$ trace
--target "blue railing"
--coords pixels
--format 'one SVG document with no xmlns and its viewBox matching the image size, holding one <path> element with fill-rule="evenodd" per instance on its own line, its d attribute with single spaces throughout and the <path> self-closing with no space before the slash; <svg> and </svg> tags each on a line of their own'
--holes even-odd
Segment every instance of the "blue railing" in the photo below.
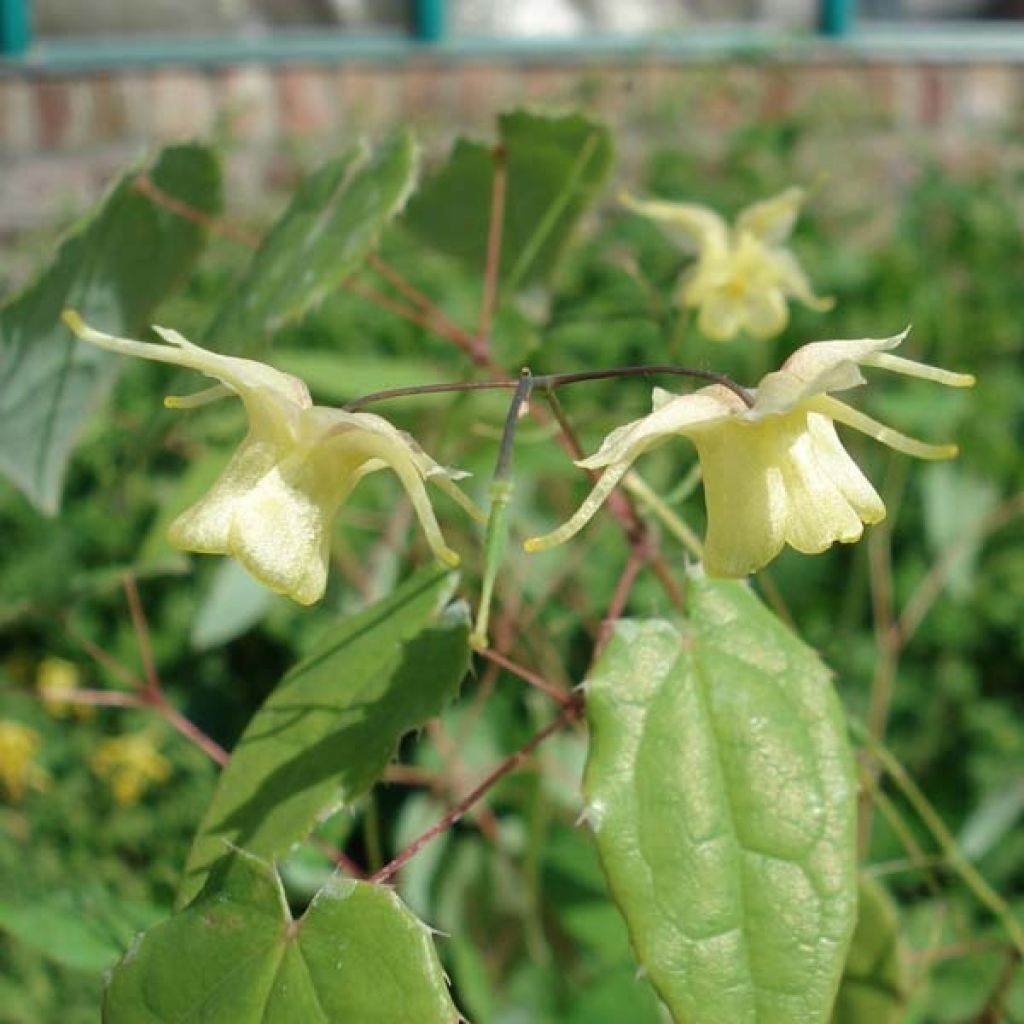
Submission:
<svg viewBox="0 0 1024 1024">
<path fill-rule="evenodd" d="M 319 29 L 270 31 L 260 35 L 222 35 L 203 37 L 170 34 L 138 37 L 31 39 L 31 0 L 0 0 L 0 72 L 72 73 L 104 70 L 115 67 L 178 64 L 213 66 L 253 61 L 266 63 L 345 60 L 400 61 L 421 50 L 452 59 L 507 59 L 525 62 L 658 57 L 702 59 L 756 55 L 786 58 L 829 56 L 835 52 L 860 59 L 957 62 L 993 59 L 1024 61 L 1024 25 L 996 23 L 896 26 L 875 22 L 857 22 L 857 0 L 818 0 L 818 33 L 798 33 L 754 25 L 704 25 L 683 31 L 639 38 L 603 33 L 556 39 L 468 37 L 447 32 L 447 0 L 411 0 L 411 32 L 352 34 Z"/>
</svg>

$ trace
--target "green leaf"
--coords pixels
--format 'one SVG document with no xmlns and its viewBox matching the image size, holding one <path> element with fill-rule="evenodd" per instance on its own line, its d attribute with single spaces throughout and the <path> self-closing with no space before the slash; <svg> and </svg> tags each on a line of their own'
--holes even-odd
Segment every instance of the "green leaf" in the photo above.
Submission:
<svg viewBox="0 0 1024 1024">
<path fill-rule="evenodd" d="M 337 878 L 321 889 L 301 919 L 292 920 L 276 871 L 255 858 L 238 852 L 222 861 L 197 899 L 185 910 L 143 934 L 112 973 L 103 1007 L 103 1024 L 168 1024 L 185 1020 L 215 1024 L 453 1024 L 458 1019 L 429 932 L 388 888 Z"/>
<path fill-rule="evenodd" d="M 204 231 L 193 222 L 158 205 L 132 187 L 138 172 L 132 170 L 117 184 L 96 212 L 65 238 L 48 269 L 0 311 L 0 468 L 34 505 L 49 515 L 57 512 L 67 463 L 85 419 L 113 385 L 119 361 L 107 351 L 77 343 L 59 317 L 64 308 L 73 307 L 98 328 L 117 334 L 132 334 L 145 325 L 153 309 L 190 269 L 204 243 Z M 158 188 L 197 209 L 213 214 L 221 208 L 219 164 L 211 150 L 198 144 L 165 148 L 147 175 Z"/>
<path fill-rule="evenodd" d="M 507 174 L 501 257 L 501 283 L 510 291 L 549 277 L 576 223 L 607 177 L 613 152 L 608 128 L 577 114 L 552 117 L 517 111 L 499 117 L 499 149 L 504 152 Z M 410 203 L 404 222 L 423 242 L 463 262 L 472 270 L 482 274 L 485 265 L 496 151 L 481 143 L 460 138 L 446 164 L 425 183 Z"/>
<path fill-rule="evenodd" d="M 342 352 L 324 350 L 286 349 L 275 347 L 271 361 L 275 367 L 305 380 L 314 396 L 321 401 L 340 404 L 365 394 L 398 386 L 442 383 L 451 379 L 434 364 L 426 361 L 388 357 L 361 357 Z M 402 398 L 402 409 L 433 403 L 436 408 L 436 396 L 424 395 L 413 395 Z"/>
<path fill-rule="evenodd" d="M 248 574 L 245 569 L 232 559 L 223 559 L 217 567 L 208 588 L 203 596 L 190 633 L 190 645 L 194 650 L 202 651 L 227 643 L 256 625 L 264 616 L 275 598 L 274 594 Z"/>
<path fill-rule="evenodd" d="M 883 886 L 868 876 L 862 876 L 859 891 L 857 923 L 832 1018 L 832 1024 L 900 1024 L 904 1020 L 908 993 L 908 982 L 905 952 L 902 947 L 897 910 Z"/>
<path fill-rule="evenodd" d="M 179 896 L 181 904 L 196 894 L 212 864 L 224 854 L 228 842 L 265 858 L 282 856 L 326 815 L 365 794 L 384 771 L 402 736 L 435 716 L 455 694 L 468 666 L 467 617 L 463 604 L 446 605 L 458 578 L 448 572 L 433 568 L 419 571 L 387 598 L 337 625 L 318 647 L 287 674 L 249 724 L 223 772 L 190 852 Z"/>
<path fill-rule="evenodd" d="M 787 631 L 741 583 L 691 579 L 687 592 L 689 615 L 680 626 L 664 620 L 622 620 L 586 686 L 591 745 L 585 776 L 587 811 L 612 896 L 627 921 L 635 954 L 677 1022 L 691 1024 L 816 1024 L 828 1020 L 854 924 L 856 898 L 854 773 L 842 713 L 826 670 L 814 653 Z"/>
<path fill-rule="evenodd" d="M 300 185 L 283 215 L 274 223 L 254 255 L 249 268 L 216 317 L 205 339 L 214 347 L 251 347 L 253 336 L 263 339 L 318 305 L 361 265 L 370 250 L 376 246 L 382 229 L 404 205 L 414 185 L 418 164 L 418 149 L 410 133 L 402 131 L 374 152 L 364 140 L 308 177 Z"/>
<path fill-rule="evenodd" d="M 136 932 L 159 919 L 162 915 L 156 907 L 131 901 L 119 900 L 101 885 L 90 883 L 80 888 L 57 890 L 36 898 L 15 898 L 9 895 L 0 901 L 0 927 L 21 942 L 43 953 L 48 959 L 78 970 L 98 974 L 110 968 L 122 955 Z"/>
</svg>

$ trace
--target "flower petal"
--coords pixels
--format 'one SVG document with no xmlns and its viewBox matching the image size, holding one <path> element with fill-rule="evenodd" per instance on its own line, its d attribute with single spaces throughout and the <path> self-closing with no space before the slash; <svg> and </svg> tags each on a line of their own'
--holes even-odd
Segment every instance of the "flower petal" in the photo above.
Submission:
<svg viewBox="0 0 1024 1024">
<path fill-rule="evenodd" d="M 741 399 L 727 388 L 714 384 L 689 394 L 666 397 L 669 393 L 660 388 L 655 390 L 652 413 L 615 429 L 605 439 L 596 453 L 575 463 L 583 468 L 594 469 L 620 462 L 629 463 L 664 439 L 676 435 L 686 435 L 690 430 L 710 425 L 729 418 L 745 407 Z"/>
<path fill-rule="evenodd" d="M 710 292 L 701 302 L 697 322 L 698 330 L 710 340 L 727 341 L 733 338 L 743 327 L 744 304 L 725 290 Z"/>
<path fill-rule="evenodd" d="M 788 308 L 782 291 L 778 288 L 766 288 L 768 289 L 753 290 L 746 295 L 742 307 L 743 322 L 748 332 L 756 338 L 764 339 L 774 337 L 783 331 L 789 320 Z"/>
<path fill-rule="evenodd" d="M 708 523 L 704 549 L 704 566 L 710 576 L 736 578 L 748 575 L 771 561 L 783 547 L 788 504 L 781 473 L 775 463 L 777 452 L 758 425 L 732 421 L 695 436 L 703 473 Z"/>
<path fill-rule="evenodd" d="M 861 519 L 829 473 L 829 462 L 820 460 L 814 440 L 806 427 L 806 418 L 798 415 L 790 418 L 787 431 L 778 435 L 777 440 L 780 447 L 779 464 L 788 501 L 785 531 L 785 540 L 796 550 L 809 554 L 821 553 L 837 541 L 847 543 L 858 540 L 864 531 Z"/>
<path fill-rule="evenodd" d="M 793 253 L 786 249 L 777 249 L 770 254 L 776 267 L 780 286 L 786 293 L 810 308 L 820 312 L 826 312 L 834 307 L 835 299 L 830 296 L 818 296 L 814 291 L 809 279 Z"/>
<path fill-rule="evenodd" d="M 929 460 L 943 460 L 956 457 L 958 450 L 956 444 L 932 445 L 909 437 L 883 424 L 842 402 L 827 396 L 822 395 L 807 402 L 808 408 L 862 432 L 893 449 L 914 457 Z"/>
<path fill-rule="evenodd" d="M 943 384 L 952 387 L 973 387 L 977 381 L 974 375 L 954 372 L 887 353 L 882 352 L 871 354 L 862 360 L 861 364 L 886 369 L 898 373 Z"/>
<path fill-rule="evenodd" d="M 634 212 L 662 222 L 677 230 L 686 241 L 702 249 L 706 247 L 722 250 L 728 246 L 728 228 L 723 218 L 711 208 L 695 204 L 656 200 L 640 200 L 623 191 L 619 198 L 625 206 Z"/>
<path fill-rule="evenodd" d="M 886 514 L 884 503 L 873 486 L 843 447 L 831 419 L 811 411 L 807 417 L 807 427 L 814 444 L 816 458 L 828 476 L 839 489 L 863 522 L 870 525 L 882 521 Z"/>
<path fill-rule="evenodd" d="M 791 187 L 775 196 L 754 203 L 748 206 L 739 213 L 736 220 L 736 233 L 750 232 L 768 245 L 776 245 L 788 238 L 794 227 L 806 194 L 805 189 L 798 187 Z"/>
</svg>

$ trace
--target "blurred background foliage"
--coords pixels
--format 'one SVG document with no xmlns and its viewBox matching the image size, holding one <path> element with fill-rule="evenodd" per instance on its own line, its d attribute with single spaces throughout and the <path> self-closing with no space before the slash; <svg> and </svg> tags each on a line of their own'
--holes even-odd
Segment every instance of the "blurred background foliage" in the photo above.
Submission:
<svg viewBox="0 0 1024 1024">
<path fill-rule="evenodd" d="M 843 438 L 885 498 L 890 518 L 859 545 L 810 558 L 786 551 L 756 584 L 833 668 L 848 712 L 867 719 L 873 688 L 894 679 L 888 742 L 984 875 L 1018 911 L 1024 911 L 1024 523 L 1024 332 L 1022 172 L 1007 161 L 944 162 L 914 145 L 854 153 L 847 139 L 864 113 L 809 108 L 803 114 L 739 124 L 708 148 L 688 144 L 667 110 L 652 149 L 628 141 L 605 194 L 548 289 L 534 288 L 501 308 L 493 331 L 496 356 L 512 374 L 527 361 L 536 373 L 668 361 L 723 370 L 750 384 L 799 345 L 815 339 L 889 335 L 912 323 L 906 355 L 979 376 L 973 393 L 948 392 L 878 373 L 857 401 L 892 426 L 932 441 L 957 440 L 963 454 L 954 464 L 915 464 L 855 435 Z M 139 710 L 52 713 L 33 694 L 50 657 L 68 661 L 80 687 L 122 685 L 88 654 L 83 638 L 137 673 L 142 669 L 120 575 L 138 578 L 163 687 L 182 712 L 229 749 L 262 699 L 329 622 L 381 595 L 427 554 L 395 483 L 374 477 L 357 491 L 338 521 L 332 581 L 325 602 L 309 610 L 267 594 L 227 561 L 175 554 L 160 537 L 167 522 L 217 471 L 245 426 L 241 409 L 226 405 L 186 414 L 161 409 L 169 375 L 159 365 L 125 365 L 111 403 L 94 417 L 71 465 L 61 517 L 43 519 L 9 485 L 0 485 L 0 717 L 36 730 L 38 770 L 21 797 L 0 800 L 0 1022 L 96 1021 L 102 975 L 138 929 L 167 912 L 192 833 L 215 783 L 216 767 L 163 723 Z M 439 942 L 460 1006 L 477 1023 L 659 1021 L 657 1002 L 634 968 L 623 924 L 608 900 L 589 835 L 576 825 L 584 735 L 567 731 L 542 746 L 530 767 L 500 783 L 486 804 L 428 848 L 400 874 L 399 890 L 415 912 L 448 935 Z M 707 343 L 672 301 L 688 257 L 656 226 L 615 206 L 615 187 L 708 204 L 727 214 L 796 182 L 813 186 L 793 244 L 818 291 L 838 298 L 828 316 L 793 307 L 790 328 L 775 342 Z M 1024 982 L 999 931 L 938 855 L 934 841 L 896 791 L 886 789 L 865 865 L 895 896 L 906 954 L 907 1006 L 891 1019 L 927 1022 L 1024 1021 Z M 358 815 L 332 818 L 282 868 L 293 901 L 301 907 L 332 869 L 325 843 L 370 868 L 432 822 L 483 773 L 551 717 L 543 697 L 483 663 L 441 721 L 401 749 L 400 763 Z M 580 681 L 600 618 L 627 555 L 620 530 L 602 516 L 568 547 L 532 557 L 509 555 L 494 633 L 512 656 L 567 687 Z M 446 342 L 344 289 L 273 339 L 271 362 L 306 377 L 317 400 L 333 404 L 377 388 L 471 376 L 463 355 Z M 473 471 L 470 490 L 483 499 L 505 411 L 505 397 L 480 394 L 399 400 L 378 409 L 412 432 L 439 461 Z M 587 486 L 543 425 L 525 421 L 519 434 L 514 522 L 520 537 L 543 532 L 573 508 Z M 400 222 L 385 235 L 381 254 L 460 323 L 474 325 L 481 278 L 423 247 Z M 154 319 L 196 337 L 248 256 L 230 240 L 214 237 L 198 269 Z M 562 400 L 589 452 L 614 424 L 648 410 L 647 384 L 620 381 L 567 388 Z M 142 734 L 167 764 L 132 801 L 121 801 L 95 767 L 98 749 L 112 738 Z M 639 468 L 695 530 L 703 529 L 700 497 L 682 500 L 694 454 L 683 441 L 648 456 Z M 474 596 L 477 542 L 443 497 L 437 502 L 450 542 L 466 556 L 465 593 Z M 642 577 L 629 609 L 656 615 L 664 602 L 655 581 Z M 18 257 L 33 261 L 52 244 L 54 233 L 22 239 Z M 273 217 L 268 208 L 240 214 L 257 231 Z M 664 547 L 681 568 L 686 554 L 667 535 Z M 896 644 L 890 626 L 906 611 L 908 628 Z"/>
</svg>

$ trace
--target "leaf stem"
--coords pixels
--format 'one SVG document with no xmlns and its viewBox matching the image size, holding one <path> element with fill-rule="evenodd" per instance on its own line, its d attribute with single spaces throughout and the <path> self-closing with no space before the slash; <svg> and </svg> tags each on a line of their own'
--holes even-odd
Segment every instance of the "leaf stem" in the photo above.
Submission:
<svg viewBox="0 0 1024 1024">
<path fill-rule="evenodd" d="M 560 688 L 532 670 L 513 661 L 498 651 L 489 648 L 485 648 L 477 651 L 480 656 L 506 670 L 547 695 L 564 707 L 568 706 L 572 702 L 572 698 Z"/>
</svg>

